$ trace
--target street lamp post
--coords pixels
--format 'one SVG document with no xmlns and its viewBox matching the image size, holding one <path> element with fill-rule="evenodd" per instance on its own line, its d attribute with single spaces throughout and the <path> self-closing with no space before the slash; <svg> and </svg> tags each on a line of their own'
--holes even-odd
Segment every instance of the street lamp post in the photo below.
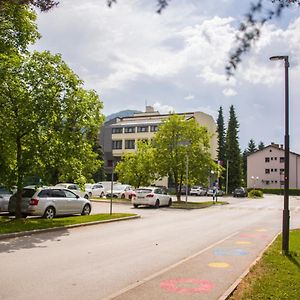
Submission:
<svg viewBox="0 0 300 300">
<path fill-rule="evenodd" d="M 111 188 L 110 203 L 110 215 L 112 215 L 112 210 L 113 194 L 113 190 L 114 174 L 114 160 L 112 160 L 112 166 L 111 181 Z"/>
<path fill-rule="evenodd" d="M 283 253 L 287 255 L 289 251 L 289 220 L 290 216 L 289 209 L 289 84 L 288 82 L 289 78 L 288 76 L 289 60 L 288 56 L 273 56 L 269 59 L 273 61 L 276 60 L 284 60 L 285 74 L 285 134 L 284 138 L 285 148 L 284 173 L 284 204 L 282 230 L 282 249 Z"/>
</svg>

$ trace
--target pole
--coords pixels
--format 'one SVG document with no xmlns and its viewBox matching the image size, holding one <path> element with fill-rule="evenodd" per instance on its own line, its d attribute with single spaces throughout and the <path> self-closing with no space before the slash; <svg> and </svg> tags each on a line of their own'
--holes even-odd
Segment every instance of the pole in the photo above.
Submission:
<svg viewBox="0 0 300 300">
<path fill-rule="evenodd" d="M 110 215 L 112 215 L 112 208 L 113 192 L 113 188 L 114 172 L 114 161 L 112 161 L 112 167 L 111 182 L 111 189 L 110 204 Z"/>
<path fill-rule="evenodd" d="M 282 250 L 285 255 L 287 255 L 289 251 L 289 217 L 290 219 L 289 212 L 289 98 L 288 71 L 289 65 L 288 56 L 284 56 L 285 68 L 285 146 L 284 179 L 284 206 L 283 215 L 282 246 Z"/>
<path fill-rule="evenodd" d="M 185 200 L 187 204 L 188 196 L 188 163 L 189 165 L 188 153 L 186 156 L 186 198 Z"/>
<path fill-rule="evenodd" d="M 226 195 L 228 192 L 228 172 L 229 166 L 229 162 L 227 159 L 226 166 Z"/>
</svg>

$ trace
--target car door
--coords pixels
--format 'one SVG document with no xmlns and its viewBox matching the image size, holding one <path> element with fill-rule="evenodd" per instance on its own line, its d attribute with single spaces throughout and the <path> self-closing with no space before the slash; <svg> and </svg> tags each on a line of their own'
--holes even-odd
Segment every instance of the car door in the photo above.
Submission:
<svg viewBox="0 0 300 300">
<path fill-rule="evenodd" d="M 74 214 L 75 213 L 81 213 L 82 209 L 82 201 L 79 197 L 79 196 L 74 193 L 73 192 L 68 190 L 64 190 L 64 191 L 66 195 L 67 203 L 66 209 L 66 213 Z"/>
<path fill-rule="evenodd" d="M 67 205 L 67 201 L 66 196 L 63 190 L 59 189 L 51 189 L 51 192 L 49 194 L 49 198 L 52 201 L 56 211 L 56 215 L 58 215 L 65 214 Z"/>
</svg>

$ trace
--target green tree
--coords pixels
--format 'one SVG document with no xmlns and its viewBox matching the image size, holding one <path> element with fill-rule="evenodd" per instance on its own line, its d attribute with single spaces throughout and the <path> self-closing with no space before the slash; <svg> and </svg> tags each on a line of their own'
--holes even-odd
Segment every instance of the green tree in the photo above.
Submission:
<svg viewBox="0 0 300 300">
<path fill-rule="evenodd" d="M 83 83 L 63 61 L 59 55 L 52 55 L 48 52 L 40 53 L 36 52 L 32 54 L 7 56 L 0 60 L 0 69 L 5 71 L 0 74 L 0 167 L 1 171 L 0 181 L 8 186 L 16 185 L 18 197 L 17 206 L 17 217 L 20 217 L 21 192 L 27 176 L 37 175 L 46 182 L 50 181 L 49 176 L 50 170 L 56 170 L 58 178 L 62 180 L 69 179 L 82 184 L 86 178 L 90 177 L 100 163 L 93 151 L 93 142 L 103 119 L 101 112 L 102 105 L 97 94 L 93 91 L 88 91 L 83 88 Z"/>
<path fill-rule="evenodd" d="M 255 152 L 257 149 L 255 142 L 253 139 L 250 139 L 249 143 L 248 144 L 247 152 L 250 154 Z"/>
<path fill-rule="evenodd" d="M 225 159 L 226 141 L 226 135 L 224 122 L 223 109 L 221 105 L 218 112 L 217 126 L 218 138 L 218 160 L 224 167 L 225 163 Z M 221 175 L 220 173 L 219 184 L 221 189 L 224 183 L 223 181 L 224 175 L 224 171 Z"/>
<path fill-rule="evenodd" d="M 154 180 L 158 179 L 157 169 L 155 162 L 155 150 L 152 146 L 150 142 L 139 141 L 137 145 L 137 150 L 133 153 L 128 153 L 123 156 L 120 162 L 116 165 L 115 171 L 118 175 L 120 181 L 131 185 L 135 187 L 146 186 L 150 185 Z"/>
<path fill-rule="evenodd" d="M 160 127 L 153 140 L 153 145 L 156 150 L 156 162 L 158 171 L 160 176 L 171 176 L 175 184 L 177 200 L 180 201 L 182 184 L 186 183 L 186 164 L 188 159 L 188 181 L 191 185 L 196 182 L 206 183 L 211 170 L 218 172 L 218 166 L 211 157 L 209 150 L 209 145 L 210 137 L 207 131 L 207 128 L 199 125 L 194 119 L 185 120 L 185 118 L 174 114 L 169 117 Z"/>
<path fill-rule="evenodd" d="M 261 150 L 265 148 L 265 146 L 263 142 L 261 141 L 258 145 L 258 150 Z"/>
<path fill-rule="evenodd" d="M 228 191 L 231 192 L 235 188 L 241 185 L 241 157 L 239 145 L 238 134 L 238 130 L 239 126 L 233 105 L 230 105 L 229 118 L 227 129 L 226 142 L 226 158 L 229 162 L 228 175 Z"/>
</svg>

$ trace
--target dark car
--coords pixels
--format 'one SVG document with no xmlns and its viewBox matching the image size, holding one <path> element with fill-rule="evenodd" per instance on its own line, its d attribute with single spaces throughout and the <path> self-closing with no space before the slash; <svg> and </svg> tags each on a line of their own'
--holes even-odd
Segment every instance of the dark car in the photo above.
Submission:
<svg viewBox="0 0 300 300">
<path fill-rule="evenodd" d="M 233 197 L 245 197 L 247 196 L 247 192 L 245 188 L 241 187 L 237 188 L 233 191 Z"/>
</svg>

